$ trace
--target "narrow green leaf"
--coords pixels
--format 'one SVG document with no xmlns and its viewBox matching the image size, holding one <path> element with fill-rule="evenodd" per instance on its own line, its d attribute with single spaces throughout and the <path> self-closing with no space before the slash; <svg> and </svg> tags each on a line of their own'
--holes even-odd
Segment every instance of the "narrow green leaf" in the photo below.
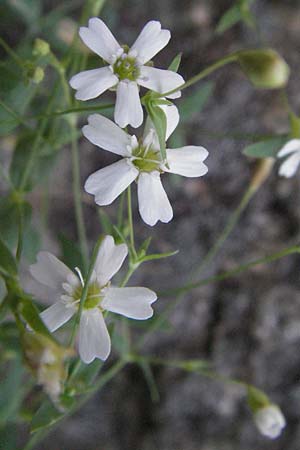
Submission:
<svg viewBox="0 0 300 450">
<path fill-rule="evenodd" d="M 165 253 L 157 254 L 150 254 L 143 257 L 139 260 L 139 262 L 143 262 L 148 261 L 161 259 L 169 257 L 175 255 L 180 251 L 178 250 L 174 251 Z"/>
<path fill-rule="evenodd" d="M 53 149 L 45 140 L 42 140 L 39 148 L 39 152 L 35 160 L 35 163 L 29 179 L 25 188 L 26 190 L 30 190 L 37 184 L 45 181 L 49 175 L 52 167 L 53 167 L 57 159 L 58 151 Z M 19 137 L 13 156 L 10 168 L 10 176 L 13 183 L 16 188 L 19 188 L 23 177 L 24 167 L 25 166 L 35 141 L 36 137 L 35 133 L 27 131 Z"/>
<path fill-rule="evenodd" d="M 45 400 L 41 406 L 34 415 L 31 424 L 31 432 L 35 432 L 42 429 L 52 426 L 64 416 L 63 412 L 57 410 L 53 404 L 49 400 Z"/>
<path fill-rule="evenodd" d="M 19 207 L 18 202 L 22 201 L 21 205 L 23 217 L 23 229 L 26 230 L 28 229 L 30 222 L 32 208 L 28 202 L 23 201 L 19 198 L 15 198 L 14 196 L 8 196 L 0 199 L 0 234 L 1 238 L 12 251 L 13 251 L 17 244 L 18 236 L 18 209 Z"/>
<path fill-rule="evenodd" d="M 9 249 L 4 242 L 0 239 L 0 268 L 4 269 L 4 271 L 11 275 L 16 275 L 18 270 L 16 262 L 14 257 Z"/>
<path fill-rule="evenodd" d="M 216 33 L 218 34 L 222 34 L 234 25 L 239 22 L 242 18 L 240 7 L 238 5 L 234 5 L 229 9 L 225 12 L 219 21 L 217 26 L 216 29 Z"/>
<path fill-rule="evenodd" d="M 144 374 L 145 379 L 147 383 L 151 397 L 153 403 L 155 403 L 159 402 L 160 398 L 160 396 L 155 378 L 154 377 L 153 372 L 151 366 L 148 361 L 144 360 L 137 360 L 137 362 L 140 366 Z"/>
<path fill-rule="evenodd" d="M 1 382 L 0 397 L 0 422 L 6 422 L 7 420 L 15 418 L 18 410 L 21 404 L 24 394 L 24 386 L 22 381 L 23 371 L 21 360 L 17 358 L 11 362 L 9 369 L 5 377 Z"/>
<path fill-rule="evenodd" d="M 285 144 L 287 140 L 287 136 L 279 136 L 277 137 L 257 142 L 249 145 L 244 148 L 242 152 L 244 155 L 252 157 L 259 158 L 276 157 L 277 154 L 281 147 Z"/>
<path fill-rule="evenodd" d="M 179 53 L 172 61 L 168 68 L 168 70 L 175 72 L 177 72 L 179 68 L 181 62 L 182 54 L 183 53 Z"/>
<path fill-rule="evenodd" d="M 166 161 L 166 131 L 167 123 L 166 116 L 163 110 L 151 100 L 147 103 L 146 108 L 155 128 L 158 138 L 160 146 L 161 157 L 162 161 Z"/>
<path fill-rule="evenodd" d="M 213 82 L 209 81 L 202 84 L 199 89 L 195 90 L 192 94 L 183 100 L 179 106 L 180 117 L 182 123 L 187 121 L 194 113 L 200 113 L 203 109 L 213 92 L 214 86 Z"/>
<path fill-rule="evenodd" d="M 57 343 L 57 341 L 41 319 L 37 307 L 33 303 L 33 302 L 28 299 L 22 299 L 20 311 L 22 315 L 28 324 L 35 332 L 44 336 L 48 338 Z"/>
</svg>

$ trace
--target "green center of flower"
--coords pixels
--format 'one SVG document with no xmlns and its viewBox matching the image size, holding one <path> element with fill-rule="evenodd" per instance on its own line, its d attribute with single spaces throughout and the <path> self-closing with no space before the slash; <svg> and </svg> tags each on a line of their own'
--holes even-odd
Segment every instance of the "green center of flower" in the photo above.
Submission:
<svg viewBox="0 0 300 450">
<path fill-rule="evenodd" d="M 113 70 L 116 75 L 118 76 L 119 80 L 124 80 L 126 79 L 130 81 L 134 81 L 139 77 L 140 73 L 139 67 L 137 63 L 136 58 L 128 56 L 128 54 L 127 53 L 123 53 L 116 61 L 113 66 Z"/>
<path fill-rule="evenodd" d="M 132 151 L 132 155 L 134 158 L 132 162 L 136 168 L 140 171 L 147 172 L 151 172 L 157 170 L 159 171 L 161 159 L 160 161 L 160 154 L 158 151 L 151 148 L 142 146 L 141 145 Z"/>
<path fill-rule="evenodd" d="M 87 295 L 84 304 L 84 309 L 91 309 L 100 306 L 101 302 L 103 298 L 102 290 L 98 283 L 95 282 L 89 285 Z M 77 300 L 81 298 L 82 294 L 83 287 L 79 285 L 74 292 L 73 297 Z"/>
</svg>

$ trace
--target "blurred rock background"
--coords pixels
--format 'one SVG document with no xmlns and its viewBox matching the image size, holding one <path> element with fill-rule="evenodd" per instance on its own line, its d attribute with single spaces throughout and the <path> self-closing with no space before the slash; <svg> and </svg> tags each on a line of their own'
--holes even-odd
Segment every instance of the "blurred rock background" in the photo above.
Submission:
<svg viewBox="0 0 300 450">
<path fill-rule="evenodd" d="M 172 359 L 204 358 L 210 360 L 221 374 L 250 382 L 266 391 L 283 410 L 288 424 L 282 436 L 274 442 L 260 436 L 254 426 L 240 388 L 219 383 L 172 368 L 155 367 L 154 374 L 160 397 L 159 401 L 153 403 L 142 371 L 135 366 L 129 366 L 77 413 L 60 424 L 39 448 L 53 450 L 299 450 L 300 430 L 300 352 L 300 256 L 291 256 L 269 265 L 258 266 L 235 278 L 196 289 L 184 296 L 171 315 L 168 330 L 155 333 L 145 342 L 144 353 Z M 159 291 L 184 283 L 222 231 L 229 216 L 237 205 L 251 177 L 254 162 L 242 155 L 241 150 L 249 141 L 229 137 L 235 133 L 273 134 L 288 131 L 287 117 L 279 91 L 255 91 L 237 67 L 227 66 L 208 79 L 214 82 L 213 93 L 201 113 L 195 112 L 172 140 L 205 146 L 211 152 L 207 162 L 210 172 L 202 179 L 185 179 L 173 176 L 164 176 L 163 181 L 174 208 L 174 220 L 168 225 L 159 224 L 152 229 L 142 223 L 135 208 L 137 239 L 139 243 L 150 234 L 153 238 L 152 249 L 160 251 L 180 250 L 179 254 L 169 259 L 145 264 L 133 277 L 132 284 L 141 284 Z M 170 43 L 155 59 L 157 66 L 165 67 L 178 52 L 183 52 L 180 73 L 187 79 L 218 58 L 237 49 L 264 45 L 274 47 L 284 56 L 292 70 L 288 93 L 292 107 L 300 113 L 299 79 L 300 5 L 299 1 L 255 1 L 251 8 L 257 20 L 259 34 L 239 23 L 221 36 L 216 35 L 215 28 L 222 14 L 232 5 L 232 1 L 186 0 L 170 0 L 143 2 L 136 0 L 110 0 L 101 14 L 120 42 L 132 43 L 145 22 L 156 18 L 173 33 Z M 278 178 L 277 167 L 243 214 L 241 220 L 214 261 L 201 276 L 208 276 L 272 253 L 299 241 L 300 207 L 299 174 L 290 180 Z M 76 238 L 76 231 L 71 191 L 70 149 L 65 147 L 50 178 L 49 232 L 43 236 L 43 247 L 55 253 L 57 231 Z M 93 171 L 112 162 L 113 156 L 90 145 L 85 139 L 80 144 L 82 181 Z M 92 199 L 85 195 L 85 212 L 91 246 L 100 229 Z M 80 15 L 81 1 L 76 1 L 67 21 L 59 24 L 53 32 L 69 37 Z M 4 23 L 4 35 L 14 46 L 21 38 L 23 29 L 12 29 Z M 37 219 L 41 205 L 40 191 L 36 190 L 30 197 Z M 173 298 L 161 298 L 156 304 L 156 311 L 162 311 Z M 45 12 L 57 7 L 58 1 L 43 1 Z M 183 97 L 198 92 L 199 84 L 183 93 Z M 104 209 L 112 217 L 115 213 L 115 205 Z"/>
</svg>

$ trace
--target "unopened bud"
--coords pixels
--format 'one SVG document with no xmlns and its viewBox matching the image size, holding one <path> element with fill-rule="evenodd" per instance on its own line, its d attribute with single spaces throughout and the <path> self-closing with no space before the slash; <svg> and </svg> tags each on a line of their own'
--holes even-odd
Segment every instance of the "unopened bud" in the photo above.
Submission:
<svg viewBox="0 0 300 450">
<path fill-rule="evenodd" d="M 254 421 L 257 427 L 261 434 L 272 439 L 279 437 L 282 431 L 286 424 L 285 419 L 280 409 L 277 405 L 271 403 L 268 397 L 261 391 L 253 387 L 248 387 L 248 403 L 253 414 Z"/>
<path fill-rule="evenodd" d="M 242 69 L 248 78 L 255 87 L 259 88 L 272 89 L 284 87 L 287 83 L 289 77 L 290 71 L 289 67 L 283 58 L 277 52 L 272 49 L 257 49 L 255 50 L 248 50 L 237 52 L 236 57 Z"/>
<path fill-rule="evenodd" d="M 72 355 L 73 351 L 70 349 L 62 347 L 44 336 L 31 332 L 25 331 L 23 338 L 23 348 L 25 360 L 36 378 L 37 383 L 41 385 L 50 398 L 55 404 L 59 404 L 59 397 L 63 390 L 63 385 L 67 375 L 64 363 L 66 358 Z"/>
<path fill-rule="evenodd" d="M 33 50 L 33 54 L 38 57 L 41 56 L 45 56 L 50 53 L 50 46 L 45 40 L 38 38 L 37 38 L 34 43 Z"/>
<path fill-rule="evenodd" d="M 45 73 L 44 74 L 44 69 L 42 67 L 38 66 L 39 67 L 36 67 L 31 77 L 31 80 L 36 84 L 38 84 L 43 81 Z"/>
</svg>

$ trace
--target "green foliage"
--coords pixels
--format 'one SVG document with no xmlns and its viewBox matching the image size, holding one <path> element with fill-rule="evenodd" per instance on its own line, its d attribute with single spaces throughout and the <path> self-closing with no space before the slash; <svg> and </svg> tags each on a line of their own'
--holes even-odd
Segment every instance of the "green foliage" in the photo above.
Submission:
<svg viewBox="0 0 300 450">
<path fill-rule="evenodd" d="M 161 100 L 155 96 L 148 96 L 146 103 L 146 108 L 155 128 L 158 138 L 160 146 L 161 158 L 162 162 L 166 160 L 166 126 L 167 128 L 166 116 L 163 110 L 158 106 L 161 104 Z"/>
<path fill-rule="evenodd" d="M 22 315 L 30 327 L 37 333 L 44 336 L 57 343 L 53 335 L 48 329 L 40 317 L 39 312 L 37 308 L 32 301 L 26 298 L 21 298 L 20 311 Z"/>
<path fill-rule="evenodd" d="M 9 249 L 4 242 L 0 239 L 0 269 L 2 269 L 7 273 L 11 275 L 16 275 L 18 270 L 16 262 L 14 257 Z"/>
<path fill-rule="evenodd" d="M 246 156 L 258 158 L 276 157 L 278 152 L 287 141 L 287 136 L 279 136 L 272 138 L 268 139 L 251 144 L 247 146 L 243 149 L 243 152 Z"/>
<path fill-rule="evenodd" d="M 243 22 L 252 29 L 255 25 L 255 20 L 252 14 L 250 9 L 250 5 L 254 0 L 237 0 L 223 15 L 219 21 L 216 29 L 216 33 L 222 34 L 233 26 L 239 22 Z"/>
<path fill-rule="evenodd" d="M 196 89 L 179 104 L 180 120 L 182 124 L 186 123 L 193 115 L 197 113 L 201 113 L 206 105 L 213 92 L 214 86 L 214 82 L 208 81 L 210 82 L 203 82 L 200 87 Z"/>
<path fill-rule="evenodd" d="M 178 71 L 181 61 L 182 55 L 182 53 L 179 53 L 172 61 L 168 68 L 168 70 L 170 70 L 176 72 Z"/>
<path fill-rule="evenodd" d="M 58 410 L 49 400 L 45 399 L 41 406 L 39 408 L 34 415 L 32 419 L 31 426 L 31 432 L 36 432 L 45 428 L 49 427 L 53 425 L 57 422 L 64 416 L 65 412 Z"/>
<path fill-rule="evenodd" d="M 25 84 L 22 73 L 16 68 L 16 64 L 14 62 L 13 64 L 4 66 L 5 65 L 0 65 L 0 83 L 1 87 L 0 108 L 0 136 L 9 135 L 22 121 L 21 116 L 24 115 L 36 91 L 36 86 L 31 83 Z"/>
<path fill-rule="evenodd" d="M 4 379 L 1 380 L 0 397 L 0 425 L 10 420 L 15 420 L 23 398 L 25 391 L 25 386 L 23 382 L 23 376 L 24 372 L 22 368 L 22 362 L 20 358 L 16 358 L 11 361 L 5 375 Z"/>
</svg>

